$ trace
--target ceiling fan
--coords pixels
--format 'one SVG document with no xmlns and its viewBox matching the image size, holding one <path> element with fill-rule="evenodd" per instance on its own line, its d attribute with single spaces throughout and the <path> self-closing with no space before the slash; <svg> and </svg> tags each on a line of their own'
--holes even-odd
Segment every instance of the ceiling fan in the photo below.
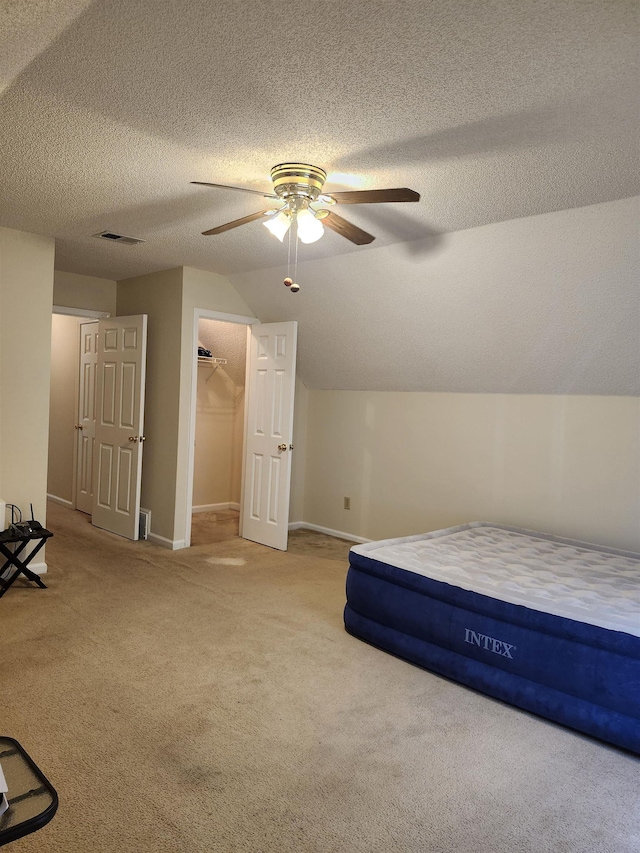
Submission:
<svg viewBox="0 0 640 853">
<path fill-rule="evenodd" d="M 416 202 L 420 200 L 420 194 L 408 188 L 339 191 L 328 193 L 322 191 L 328 174 L 323 169 L 309 164 L 295 163 L 285 163 L 274 166 L 270 173 L 273 188 L 271 192 L 198 181 L 190 182 L 199 185 L 251 193 L 282 202 L 279 207 L 262 210 L 203 232 L 205 236 L 216 235 L 253 221 L 264 218 L 263 224 L 282 242 L 293 223 L 301 243 L 313 243 L 323 235 L 325 226 L 357 245 L 369 244 L 375 237 L 328 209 L 317 205 L 354 204 L 394 202 Z"/>
</svg>

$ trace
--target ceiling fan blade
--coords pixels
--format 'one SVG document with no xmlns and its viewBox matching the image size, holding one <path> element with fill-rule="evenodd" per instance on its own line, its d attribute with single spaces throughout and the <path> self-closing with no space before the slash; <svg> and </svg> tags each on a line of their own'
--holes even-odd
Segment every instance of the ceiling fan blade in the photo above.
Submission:
<svg viewBox="0 0 640 853">
<path fill-rule="evenodd" d="M 421 199 L 419 193 L 407 188 L 395 188 L 391 189 L 343 191 L 325 193 L 340 204 L 382 203 L 389 202 L 417 202 Z"/>
<path fill-rule="evenodd" d="M 233 190 L 248 193 L 257 194 L 267 198 L 278 198 L 276 195 L 269 193 L 247 188 L 225 185 L 221 185 L 214 183 L 192 181 L 191 184 L 201 185 L 204 186 L 218 188 Z"/>
<path fill-rule="evenodd" d="M 332 211 L 327 211 L 327 215 L 321 218 L 321 223 L 357 245 L 363 245 L 371 243 L 375 237 L 346 220 Z"/>
<path fill-rule="evenodd" d="M 249 215 L 214 228 L 213 228 L 201 233 L 205 236 L 216 235 L 253 221 L 262 217 L 269 211 L 267 210 L 263 210 Z"/>
</svg>

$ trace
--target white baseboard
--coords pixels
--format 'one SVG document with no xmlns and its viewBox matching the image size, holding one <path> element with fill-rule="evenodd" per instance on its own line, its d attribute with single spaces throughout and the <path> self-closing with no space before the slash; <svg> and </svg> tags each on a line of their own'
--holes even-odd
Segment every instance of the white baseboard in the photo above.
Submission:
<svg viewBox="0 0 640 853">
<path fill-rule="evenodd" d="M 220 503 L 192 506 L 192 513 L 199 513 L 221 511 L 231 509 L 239 511 L 240 507 L 239 503 L 231 502 L 224 502 Z"/>
<path fill-rule="evenodd" d="M 74 508 L 72 501 L 67 500 L 52 494 L 47 493 L 47 500 L 66 507 L 72 509 Z"/>
<path fill-rule="evenodd" d="M 46 575 L 47 571 L 47 563 L 30 563 L 27 567 L 29 571 L 34 573 L 34 575 Z M 8 568 L 7 571 L 7 577 L 5 580 L 13 575 L 17 570 L 15 566 L 11 566 L 12 571 L 10 573 Z"/>
<path fill-rule="evenodd" d="M 149 531 L 148 537 L 148 541 L 161 547 L 172 550 L 178 550 L 185 547 L 185 540 L 171 540 L 153 533 Z"/>
<path fill-rule="evenodd" d="M 337 538 L 355 542 L 361 544 L 370 542 L 372 540 L 361 537 L 345 532 L 332 529 L 309 523 L 302 521 L 289 523 L 288 530 L 307 529 L 319 532 Z"/>
</svg>

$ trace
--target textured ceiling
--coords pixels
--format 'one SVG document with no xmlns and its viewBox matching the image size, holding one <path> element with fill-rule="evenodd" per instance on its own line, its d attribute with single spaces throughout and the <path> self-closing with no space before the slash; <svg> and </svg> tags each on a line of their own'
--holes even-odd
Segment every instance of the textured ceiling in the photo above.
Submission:
<svg viewBox="0 0 640 853">
<path fill-rule="evenodd" d="M 25 0 L 2 3 L 0 22 L 0 225 L 56 237 L 56 268 L 115 280 L 179 265 L 227 274 L 257 317 L 300 320 L 299 365 L 301 378 L 312 388 L 622 394 L 639 392 L 637 250 L 632 250 L 638 207 L 597 205 L 638 194 L 638 67 L 636 3 L 629 0 L 337 0 L 288 2 L 220 0 Z M 309 161 L 329 171 L 328 189 L 407 186 L 421 193 L 420 204 L 343 206 L 340 213 L 377 237 L 372 246 L 356 247 L 332 231 L 300 252 L 302 293 L 292 296 L 281 284 L 286 251 L 257 221 L 219 236 L 203 237 L 200 232 L 263 208 L 260 196 L 192 186 L 193 179 L 268 189 L 269 168 L 285 160 Z M 104 229 L 140 237 L 147 242 L 130 248 L 91 237 Z M 536 216 L 576 208 L 571 214 Z"/>
<path fill-rule="evenodd" d="M 257 222 L 217 237 L 201 237 L 201 231 L 261 208 L 261 197 L 191 186 L 189 181 L 202 180 L 266 188 L 270 166 L 288 159 L 308 161 L 327 168 L 332 188 L 409 186 L 423 194 L 420 204 L 344 207 L 340 212 L 378 237 L 373 247 L 438 238 L 443 233 L 499 221 L 625 197 L 636 193 L 637 81 L 634 4 L 623 0 L 461 0 L 287 2 L 220 0 L 121 0 L 3 3 L 0 61 L 0 225 L 57 237 L 57 268 L 115 279 L 184 264 L 229 275 L 281 264 L 284 248 Z M 319 243 L 304 248 L 305 260 L 371 251 L 329 232 Z M 104 228 L 140 237 L 147 243 L 130 248 L 98 241 L 90 235 Z"/>
<path fill-rule="evenodd" d="M 41 53 L 91 4 L 92 0 L 0 0 L 0 93 Z"/>
</svg>

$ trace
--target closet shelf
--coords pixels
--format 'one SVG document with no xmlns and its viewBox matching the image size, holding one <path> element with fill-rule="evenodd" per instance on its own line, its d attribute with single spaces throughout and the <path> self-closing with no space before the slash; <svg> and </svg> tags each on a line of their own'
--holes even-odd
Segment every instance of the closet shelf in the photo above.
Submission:
<svg viewBox="0 0 640 853">
<path fill-rule="evenodd" d="M 206 377 L 205 381 L 208 382 L 211 377 L 220 366 L 227 364 L 227 359 L 215 357 L 198 356 L 198 366 L 209 366 L 213 368 L 210 374 Z"/>
</svg>

